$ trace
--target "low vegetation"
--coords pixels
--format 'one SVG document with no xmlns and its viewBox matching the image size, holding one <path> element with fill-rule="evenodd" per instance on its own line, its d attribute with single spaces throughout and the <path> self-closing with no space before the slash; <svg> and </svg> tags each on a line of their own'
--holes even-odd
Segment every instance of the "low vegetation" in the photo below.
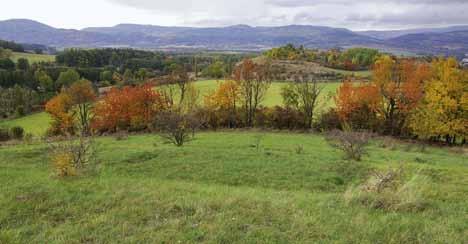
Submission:
<svg viewBox="0 0 468 244">
<path fill-rule="evenodd" d="M 389 243 L 414 242 L 418 243 L 437 242 L 462 243 L 466 238 L 466 204 L 468 171 L 466 165 L 468 155 L 451 152 L 444 148 L 430 147 L 422 154 L 415 145 L 410 151 L 406 148 L 412 144 L 398 144 L 394 150 L 380 148 L 377 141 L 370 144 L 369 153 L 358 163 L 342 163 L 342 156 L 319 135 L 275 133 L 264 133 L 260 151 L 251 147 L 258 132 L 203 132 L 197 134 L 197 139 L 179 148 L 154 135 L 131 136 L 123 140 L 116 140 L 112 137 L 98 138 L 100 169 L 98 175 L 67 179 L 51 177 L 54 171 L 47 156 L 48 147 L 44 144 L 22 145 L 0 148 L 0 185 L 4 186 L 0 195 L 0 241 L 8 243 L 41 242 L 67 243 L 80 241 L 97 242 L 180 242 L 188 243 L 203 242 L 255 243 L 288 242 L 302 243 L 319 242 L 385 242 Z M 357 198 L 347 198 L 345 193 L 349 188 L 362 184 L 376 171 L 384 173 L 389 167 L 398 169 L 400 161 L 405 163 L 405 182 L 411 182 L 412 175 L 419 174 L 427 178 L 432 185 L 421 194 L 424 207 L 409 211 L 403 207 L 376 208 Z M 298 144 L 304 146 L 301 154 L 295 152 Z"/>
</svg>

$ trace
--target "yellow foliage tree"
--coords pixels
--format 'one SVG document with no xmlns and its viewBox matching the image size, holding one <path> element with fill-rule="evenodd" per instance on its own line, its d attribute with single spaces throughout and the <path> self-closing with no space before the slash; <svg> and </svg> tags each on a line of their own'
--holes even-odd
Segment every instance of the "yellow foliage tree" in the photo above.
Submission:
<svg viewBox="0 0 468 244">
<path fill-rule="evenodd" d="M 425 83 L 425 95 L 422 101 L 412 115 L 409 124 L 409 126 L 415 134 L 423 138 L 441 139 L 443 137 L 448 144 L 456 143 L 458 138 L 464 141 L 468 133 L 468 75 L 466 71 L 459 69 L 457 61 L 452 58 L 447 59 L 438 59 L 432 63 L 432 77 L 429 81 Z"/>
</svg>

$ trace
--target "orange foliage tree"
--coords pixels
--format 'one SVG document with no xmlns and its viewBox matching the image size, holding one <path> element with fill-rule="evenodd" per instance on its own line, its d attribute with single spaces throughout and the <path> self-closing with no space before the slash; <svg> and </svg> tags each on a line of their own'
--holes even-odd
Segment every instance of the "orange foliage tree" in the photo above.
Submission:
<svg viewBox="0 0 468 244">
<path fill-rule="evenodd" d="M 389 56 L 381 56 L 375 63 L 373 67 L 373 78 L 372 82 L 379 90 L 379 94 L 383 101 L 381 109 L 379 110 L 384 121 L 384 132 L 391 134 L 400 134 L 404 126 L 409 113 L 416 106 L 423 96 L 423 87 L 424 81 L 430 78 L 430 70 L 428 65 L 423 63 L 417 63 L 416 61 L 408 59 L 398 59 L 396 60 Z"/>
<path fill-rule="evenodd" d="M 113 88 L 103 99 L 103 100 L 97 103 L 94 109 L 94 118 L 92 122 L 92 128 L 101 131 L 111 131 L 113 132 L 119 129 L 142 129 L 147 127 L 152 121 L 156 113 L 166 107 L 164 100 L 157 91 L 156 92 L 150 84 L 133 87 L 125 87 L 121 89 Z"/>
<path fill-rule="evenodd" d="M 362 83 L 358 85 L 353 85 L 353 83 L 349 81 L 345 81 L 338 89 L 337 94 L 335 97 L 336 109 L 342 122 L 348 123 L 351 126 L 356 129 L 365 129 L 374 128 L 378 122 L 377 117 L 379 113 L 379 109 L 381 108 L 382 100 L 379 94 L 379 89 L 374 84 L 366 83 Z"/>
<path fill-rule="evenodd" d="M 85 80 L 81 80 L 74 83 L 68 88 L 64 89 L 56 96 L 46 103 L 46 110 L 51 116 L 53 121 L 49 133 L 53 135 L 61 135 L 74 134 L 76 129 L 80 129 L 82 133 L 87 134 L 89 133 L 89 122 L 91 118 L 91 107 L 96 98 L 96 94 L 90 81 Z"/>
<path fill-rule="evenodd" d="M 407 120 L 410 113 L 418 104 L 424 96 L 424 82 L 429 79 L 431 74 L 429 65 L 409 59 L 395 59 L 389 56 L 380 56 L 373 66 L 373 79 L 369 83 L 353 86 L 350 82 L 345 82 L 339 89 L 337 97 L 336 95 L 337 110 L 342 120 L 348 122 L 353 121 L 355 128 L 358 124 L 364 129 L 371 129 L 388 134 L 399 135 L 404 132 Z"/>
<path fill-rule="evenodd" d="M 74 121 L 73 114 L 70 112 L 73 106 L 72 99 L 69 94 L 65 93 L 61 93 L 54 97 L 46 103 L 45 108 L 46 112 L 50 114 L 52 118 L 51 126 L 49 129 L 48 133 L 52 135 L 56 135 L 73 134 L 74 132 Z"/>
<path fill-rule="evenodd" d="M 212 117 L 216 117 L 213 119 L 219 120 L 222 118 L 227 121 L 229 127 L 236 127 L 238 105 L 240 100 L 240 88 L 238 83 L 229 79 L 224 82 L 219 84 L 217 89 L 204 97 L 204 104 L 207 109 L 212 112 Z"/>
</svg>

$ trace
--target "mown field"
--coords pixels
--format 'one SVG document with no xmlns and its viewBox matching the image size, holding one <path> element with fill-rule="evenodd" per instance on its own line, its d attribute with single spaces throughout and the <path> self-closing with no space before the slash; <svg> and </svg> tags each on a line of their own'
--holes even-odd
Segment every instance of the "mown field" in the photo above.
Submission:
<svg viewBox="0 0 468 244">
<path fill-rule="evenodd" d="M 55 60 L 55 56 L 53 55 L 38 54 L 24 53 L 14 52 L 12 57 L 10 58 L 15 62 L 17 62 L 18 59 L 22 58 L 29 59 L 27 60 L 31 63 L 46 62 L 54 62 Z"/>
<path fill-rule="evenodd" d="M 423 153 L 415 145 L 398 143 L 393 147 L 382 148 L 377 140 L 361 163 L 342 161 L 342 154 L 329 146 L 320 135 L 229 131 L 202 133 L 181 149 L 164 143 L 155 135 L 131 136 L 123 141 L 108 137 L 98 139 L 100 170 L 98 174 L 68 179 L 53 178 L 45 144 L 0 146 L 0 243 L 465 243 L 468 238 L 468 161 L 466 151 L 430 147 Z M 402 164 L 408 174 L 417 173 L 428 178 L 428 190 L 424 194 L 427 204 L 423 211 L 393 211 L 371 208 L 358 204 L 347 205 L 342 198 L 347 188 L 364 180 L 372 169 L 384 169 Z M 261 133 L 262 138 L 259 149 L 252 146 Z M 295 153 L 299 144 L 305 149 L 301 154 Z"/>
<path fill-rule="evenodd" d="M 0 127 L 7 127 L 20 126 L 24 128 L 27 133 L 32 133 L 33 135 L 40 136 L 44 135 L 50 123 L 50 117 L 44 112 L 43 112 L 21 118 L 9 120 L 0 121 Z M 269 106 L 282 105 L 281 88 L 287 83 L 281 82 L 273 82 L 262 105 Z M 331 96 L 336 93 L 336 89 L 338 88 L 340 83 L 325 83 L 324 86 L 319 104 L 320 108 L 323 109 L 333 106 L 334 102 Z M 200 102 L 202 102 L 204 96 L 217 89 L 219 83 L 224 81 L 208 80 L 203 80 L 195 83 L 200 92 Z"/>
</svg>

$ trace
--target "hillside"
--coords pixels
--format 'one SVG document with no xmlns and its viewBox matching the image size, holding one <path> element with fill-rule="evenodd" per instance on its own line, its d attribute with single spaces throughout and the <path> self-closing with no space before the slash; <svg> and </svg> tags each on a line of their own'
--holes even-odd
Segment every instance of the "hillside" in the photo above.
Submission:
<svg viewBox="0 0 468 244">
<path fill-rule="evenodd" d="M 181 148 L 166 144 L 157 135 L 140 135 L 118 140 L 112 137 L 98 138 L 100 167 L 99 174 L 65 180 L 53 177 L 45 143 L 39 143 L 0 147 L 0 185 L 4 186 L 0 195 L 0 243 L 248 243 L 463 243 L 466 239 L 466 204 L 468 197 L 466 186 L 468 177 L 467 156 L 431 146 L 425 153 L 419 151 L 416 145 L 398 143 L 392 148 L 383 148 L 378 141 L 373 143 L 367 156 L 359 163 L 342 161 L 342 154 L 328 145 L 321 135 L 301 134 L 240 132 L 200 132 L 192 142 Z M 345 203 L 345 190 L 367 178 L 370 170 L 381 170 L 397 166 L 403 161 L 407 174 L 418 173 L 428 182 L 420 210 L 405 210 L 393 211 L 366 207 L 358 203 Z M 262 138 L 260 151 L 251 147 L 260 134 Z M 299 145 L 304 148 L 303 153 L 295 153 Z"/>
<path fill-rule="evenodd" d="M 118 25 L 114 27 L 102 28 L 89 28 L 82 30 L 72 30 L 58 29 L 30 20 L 9 20 L 0 22 L 0 38 L 20 42 L 31 42 L 58 47 L 93 47 L 116 46 L 125 46 L 143 48 L 182 48 L 194 48 L 228 50 L 253 50 L 266 49 L 292 42 L 298 45 L 316 48 L 328 48 L 340 46 L 378 44 L 381 42 L 373 38 L 360 35 L 346 29 L 315 26 L 300 26 L 296 25 L 277 27 L 252 27 L 243 25 L 215 28 L 162 27 L 158 26 L 138 25 Z"/>
<path fill-rule="evenodd" d="M 410 50 L 417 51 L 422 53 L 427 52 L 434 54 L 457 55 L 455 56 L 464 57 L 464 53 L 468 53 L 468 30 L 464 31 L 458 31 L 443 33 L 430 33 L 410 34 L 390 39 L 387 42 L 388 44 L 396 47 L 405 48 Z"/>
<path fill-rule="evenodd" d="M 455 26 L 439 28 L 421 28 L 417 29 L 399 30 L 376 31 L 361 31 L 357 32 L 357 33 L 375 38 L 382 40 L 390 39 L 395 38 L 402 36 L 411 34 L 430 33 L 444 33 L 458 31 L 466 31 L 468 30 L 468 26 L 466 25 L 462 25 L 460 26 Z"/>
<path fill-rule="evenodd" d="M 72 47 L 125 47 L 155 49 L 181 50 L 192 49 L 215 50 L 260 51 L 291 43 L 297 46 L 302 45 L 308 48 L 321 48 L 326 49 L 338 47 L 346 48 L 356 46 L 370 47 L 388 51 L 396 50 L 400 53 L 410 52 L 422 54 L 444 54 L 464 56 L 468 46 L 466 35 L 468 27 L 460 26 L 436 29 L 427 29 L 375 32 L 354 32 L 347 29 L 305 25 L 294 25 L 274 27 L 254 27 L 246 25 L 239 25 L 224 27 L 203 28 L 183 27 L 169 27 L 150 25 L 120 24 L 113 27 L 94 27 L 81 30 L 63 29 L 58 29 L 35 21 L 22 19 L 0 21 L 0 39 L 25 43 L 34 43 L 61 48 Z"/>
</svg>

